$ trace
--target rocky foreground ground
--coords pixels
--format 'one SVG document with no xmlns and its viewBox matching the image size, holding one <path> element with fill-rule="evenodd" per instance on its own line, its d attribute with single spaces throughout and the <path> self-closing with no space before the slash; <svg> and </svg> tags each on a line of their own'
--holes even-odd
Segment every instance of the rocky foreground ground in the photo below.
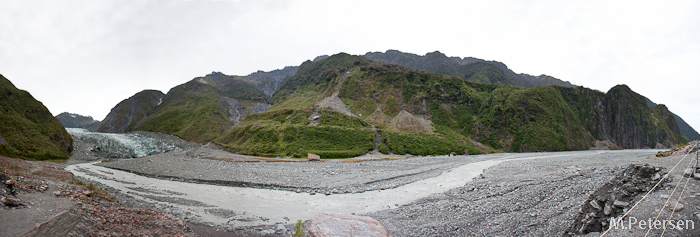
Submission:
<svg viewBox="0 0 700 237">
<path fill-rule="evenodd" d="M 205 185 L 210 184 L 282 191 L 314 197 L 350 196 L 392 190 L 410 183 L 437 177 L 457 167 L 485 161 L 498 161 L 475 179 L 464 181 L 465 185 L 377 211 L 353 214 L 372 217 L 392 236 L 547 236 L 578 235 L 599 236 L 611 224 L 608 218 L 627 214 L 620 228 L 613 228 L 606 236 L 641 236 L 650 229 L 639 225 L 641 220 L 675 220 L 673 228 L 651 228 L 652 235 L 683 236 L 698 236 L 700 227 L 699 211 L 700 181 L 682 177 L 687 167 L 695 165 L 694 159 L 684 155 L 690 149 L 680 150 L 668 157 L 655 157 L 656 151 L 646 150 L 561 152 L 447 157 L 367 157 L 346 162 L 333 161 L 313 162 L 240 156 L 224 152 L 213 147 L 191 146 L 178 152 L 127 160 L 114 159 L 101 165 L 162 179 Z M 107 185 L 98 183 L 92 184 L 84 177 L 74 177 L 63 169 L 61 164 L 30 162 L 1 157 L 3 198 L 0 213 L 0 236 L 34 236 L 73 235 L 79 236 L 108 235 L 217 236 L 287 236 L 293 234 L 296 221 L 291 215 L 288 222 L 249 226 L 221 223 L 198 222 L 195 208 L 179 210 L 183 203 L 209 206 L 222 217 L 235 216 L 235 210 L 228 210 L 213 203 L 199 203 L 169 195 L 167 190 L 134 184 L 136 190 L 130 193 L 116 192 Z M 88 152 L 77 157 L 82 162 L 103 159 Z M 679 228 L 678 221 L 693 222 L 695 228 Z M 135 198 L 134 194 L 149 188 L 151 196 Z M 330 207 L 326 212 L 335 213 Z"/>
</svg>

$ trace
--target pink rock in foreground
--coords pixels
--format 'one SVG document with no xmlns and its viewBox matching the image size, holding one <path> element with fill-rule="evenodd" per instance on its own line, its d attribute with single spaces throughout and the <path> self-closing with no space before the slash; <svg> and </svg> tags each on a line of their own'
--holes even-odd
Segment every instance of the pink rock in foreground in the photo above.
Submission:
<svg viewBox="0 0 700 237">
<path fill-rule="evenodd" d="M 307 227 L 308 233 L 315 237 L 328 236 L 388 236 L 387 232 L 379 222 L 371 217 L 342 214 L 333 214 L 321 213 L 309 220 Z"/>
</svg>

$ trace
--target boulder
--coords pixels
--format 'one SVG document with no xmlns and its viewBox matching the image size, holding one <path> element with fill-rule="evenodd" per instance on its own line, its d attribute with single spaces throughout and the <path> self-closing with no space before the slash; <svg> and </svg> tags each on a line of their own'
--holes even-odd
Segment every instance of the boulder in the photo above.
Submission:
<svg viewBox="0 0 700 237">
<path fill-rule="evenodd" d="M 693 168 L 688 168 L 684 171 L 683 176 L 684 177 L 691 177 L 693 174 L 694 173 Z"/>
<path fill-rule="evenodd" d="M 629 205 L 629 202 L 627 202 L 616 200 L 615 202 L 614 200 L 613 206 L 618 207 L 625 207 Z"/>
<path fill-rule="evenodd" d="M 333 214 L 321 213 L 309 220 L 306 228 L 311 236 L 388 236 L 388 233 L 378 221 L 370 217 L 342 214 Z"/>
<path fill-rule="evenodd" d="M 321 159 L 319 155 L 308 153 L 307 159 L 310 161 L 320 161 Z"/>
<path fill-rule="evenodd" d="M 681 203 L 677 203 L 675 206 L 671 207 L 670 206 L 670 210 L 675 211 L 679 211 L 683 209 L 684 207 L 685 206 Z"/>
</svg>

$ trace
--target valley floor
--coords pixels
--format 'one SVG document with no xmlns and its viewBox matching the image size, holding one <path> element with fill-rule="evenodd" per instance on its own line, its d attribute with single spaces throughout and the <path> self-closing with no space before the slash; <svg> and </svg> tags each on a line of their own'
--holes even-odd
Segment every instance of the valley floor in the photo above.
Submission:
<svg viewBox="0 0 700 237">
<path fill-rule="evenodd" d="M 378 220 L 392 236 L 494 235 L 523 236 L 562 235 L 569 227 L 582 204 L 593 192 L 631 164 L 649 164 L 670 170 L 680 157 L 655 158 L 656 150 L 588 151 L 481 155 L 477 156 L 423 157 L 347 162 L 332 160 L 322 162 L 276 161 L 265 159 L 233 162 L 219 156 L 224 155 L 200 147 L 177 154 L 170 153 L 135 159 L 114 161 L 106 163 L 78 165 L 68 169 L 77 175 L 100 182 L 122 193 L 127 193 L 137 202 L 151 202 L 167 213 L 192 221 L 215 225 L 222 229 L 256 231 L 262 234 L 288 234 L 295 220 L 307 220 L 319 213 L 341 213 L 371 216 Z M 694 179 L 685 195 L 690 208 L 675 213 L 676 218 L 689 218 L 697 221 L 694 197 L 700 190 Z M 637 218 L 641 219 L 658 208 L 658 196 L 670 192 L 668 186 L 650 196 L 648 205 L 643 204 L 637 209 L 648 212 Z M 678 168 L 671 175 L 675 181 L 683 169 Z M 628 235 L 630 230 L 625 231 L 611 235 Z"/>
<path fill-rule="evenodd" d="M 653 218 L 660 212 L 663 219 L 672 214 L 663 207 L 667 196 L 677 198 L 681 190 L 673 191 L 677 181 L 688 182 L 680 200 L 686 207 L 673 213 L 674 220 L 692 220 L 697 226 L 691 229 L 665 231 L 668 236 L 700 235 L 700 221 L 697 215 L 700 208 L 700 181 L 680 177 L 691 158 L 679 156 L 657 158 L 655 150 L 589 151 L 477 155 L 473 156 L 431 157 L 365 157 L 373 159 L 327 160 L 320 162 L 240 156 L 205 146 L 193 146 L 182 151 L 132 159 L 113 159 L 109 162 L 72 163 L 65 168 L 85 182 L 93 182 L 117 197 L 127 206 L 154 208 L 170 216 L 184 221 L 194 230 L 205 235 L 290 235 L 296 220 L 307 220 L 319 213 L 343 213 L 369 216 L 377 219 L 392 236 L 560 236 L 566 233 L 589 196 L 631 164 L 645 164 L 661 167 L 667 172 L 680 163 L 669 175 L 670 182 L 664 183 L 628 215 L 638 220 Z M 644 235 L 646 229 L 632 228 L 611 231 L 608 236 Z M 662 229 L 650 232 L 658 236 Z"/>
</svg>

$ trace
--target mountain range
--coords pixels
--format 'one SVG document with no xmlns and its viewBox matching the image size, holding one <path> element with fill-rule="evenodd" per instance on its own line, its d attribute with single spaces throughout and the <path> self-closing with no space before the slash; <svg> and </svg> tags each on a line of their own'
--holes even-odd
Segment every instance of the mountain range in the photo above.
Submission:
<svg viewBox="0 0 700 237">
<path fill-rule="evenodd" d="M 99 123 L 100 121 L 95 120 L 90 116 L 85 116 L 78 114 L 64 112 L 56 116 L 56 117 L 61 123 L 65 128 L 89 128 Z"/>
<path fill-rule="evenodd" d="M 597 141 L 607 141 L 623 148 L 652 148 L 669 147 L 685 142 L 697 132 L 689 126 L 679 126 L 681 119 L 662 105 L 650 105 L 644 96 L 637 94 L 625 85 L 618 85 L 606 93 L 578 86 L 546 75 L 536 76 L 515 73 L 503 63 L 472 58 L 448 57 L 438 51 L 421 56 L 390 50 L 384 53 L 375 52 L 357 56 L 342 53 L 330 56 L 320 56 L 312 61 L 269 72 L 259 71 L 247 76 L 231 76 L 216 72 L 175 87 L 158 99 L 158 95 L 150 99 L 133 99 L 155 91 L 144 91 L 118 104 L 95 131 L 125 132 L 139 130 L 155 131 L 176 135 L 188 140 L 202 143 L 215 142 L 231 151 L 252 155 L 301 157 L 313 153 L 329 158 L 358 156 L 373 150 L 385 153 L 427 155 L 466 153 L 472 154 L 505 151 L 521 152 L 575 150 L 589 149 Z M 121 120 L 107 119 L 118 117 L 130 118 Z"/>
<path fill-rule="evenodd" d="M 477 154 L 501 151 L 516 152 L 579 150 L 588 149 L 601 141 L 623 148 L 656 148 L 669 147 L 700 137 L 696 131 L 666 107 L 655 103 L 624 85 L 615 86 L 605 93 L 572 84 L 546 75 L 536 76 L 515 73 L 499 62 L 470 58 L 448 57 L 438 51 L 421 56 L 390 50 L 384 53 L 375 52 L 357 56 L 341 53 L 330 56 L 321 56 L 298 65 L 268 72 L 259 71 L 246 76 L 234 76 L 216 72 L 195 78 L 164 93 L 154 90 L 145 90 L 117 104 L 102 122 L 66 113 L 56 116 L 64 121 L 64 126 L 39 102 L 4 78 L 0 77 L 0 85 L 3 92 L 0 105 L 0 155 L 33 159 L 66 159 L 72 149 L 72 140 L 63 127 L 88 127 L 93 131 L 118 133 L 141 130 L 167 133 L 198 143 L 214 142 L 233 152 L 252 155 L 302 157 L 309 153 L 319 154 L 324 158 L 340 158 L 357 156 L 373 151 L 384 153 L 424 155 L 463 154 Z"/>
</svg>

